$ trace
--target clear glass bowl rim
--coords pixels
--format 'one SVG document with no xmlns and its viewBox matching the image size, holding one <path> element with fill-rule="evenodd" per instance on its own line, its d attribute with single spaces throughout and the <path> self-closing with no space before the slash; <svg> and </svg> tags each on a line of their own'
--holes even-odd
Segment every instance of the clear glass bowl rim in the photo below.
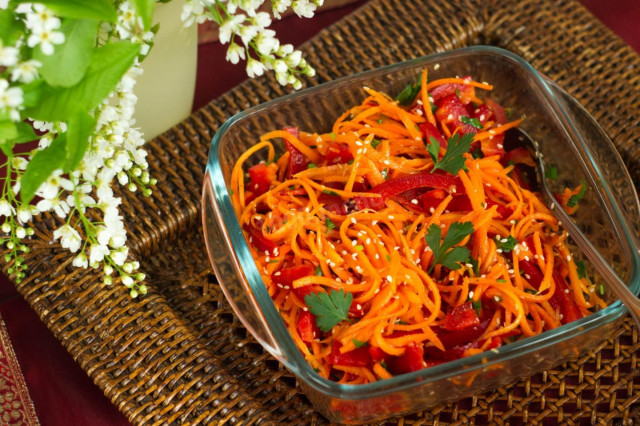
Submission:
<svg viewBox="0 0 640 426">
<path fill-rule="evenodd" d="M 247 281 L 260 308 L 265 322 L 264 326 L 269 328 L 285 358 L 265 347 L 301 380 L 316 390 L 331 396 L 351 400 L 367 399 L 453 377 L 462 373 L 484 368 L 511 359 L 523 356 L 533 351 L 550 347 L 566 338 L 587 332 L 618 319 L 626 313 L 626 308 L 617 300 L 606 308 L 577 321 L 562 326 L 553 330 L 503 346 L 494 351 L 490 351 L 388 379 L 361 385 L 344 385 L 323 378 L 314 371 L 297 348 L 269 295 L 254 262 L 231 204 L 218 158 L 219 145 L 226 131 L 237 122 L 262 110 L 293 99 L 309 96 L 328 87 L 339 87 L 359 78 L 381 74 L 426 62 L 441 61 L 476 54 L 484 54 L 500 56 L 514 62 L 528 74 L 542 93 L 552 113 L 559 117 L 563 126 L 569 126 L 574 134 L 581 138 L 567 113 L 560 105 L 548 79 L 542 75 L 523 59 L 509 51 L 493 46 L 473 46 L 416 58 L 341 78 L 269 101 L 236 114 L 226 121 L 214 135 L 208 157 L 207 170 L 222 220 L 229 231 L 228 237 L 236 251 L 231 256 L 236 256 L 247 277 Z M 637 295 L 640 285 L 639 267 L 640 259 L 635 249 L 632 254 L 632 269 L 629 283 L 632 291 Z M 623 226 L 625 234 L 630 246 L 634 247 L 633 240 L 623 216 L 619 211 L 615 211 Z M 578 141 L 595 170 L 600 170 L 582 141 Z M 605 185 L 605 195 L 611 199 L 611 195 Z M 248 258 L 252 262 L 244 262 Z"/>
</svg>

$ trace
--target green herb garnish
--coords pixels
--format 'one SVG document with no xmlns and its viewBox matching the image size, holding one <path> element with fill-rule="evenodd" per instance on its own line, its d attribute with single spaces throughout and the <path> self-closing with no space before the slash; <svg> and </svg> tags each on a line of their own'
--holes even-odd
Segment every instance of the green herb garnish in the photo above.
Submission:
<svg viewBox="0 0 640 426">
<path fill-rule="evenodd" d="M 579 261 L 574 263 L 576 263 L 576 270 L 577 274 L 580 279 L 586 278 L 587 275 L 586 270 L 586 266 L 584 262 L 585 261 Z"/>
<path fill-rule="evenodd" d="M 469 151 L 474 135 L 472 134 L 466 134 L 461 137 L 457 134 L 455 134 L 447 141 L 447 148 L 441 160 L 439 160 L 440 144 L 435 138 L 430 137 L 430 142 L 427 146 L 427 150 L 434 163 L 434 166 L 431 171 L 432 172 L 439 169 L 443 170 L 455 175 L 460 169 L 464 167 L 465 159 L 463 155 Z"/>
<path fill-rule="evenodd" d="M 472 305 L 474 309 L 475 309 L 478 316 L 482 315 L 481 314 L 481 312 L 482 304 L 480 299 L 476 301 L 473 301 L 472 299 Z"/>
<path fill-rule="evenodd" d="M 334 139 L 338 136 L 333 132 L 331 132 L 329 135 L 331 139 Z"/>
<path fill-rule="evenodd" d="M 555 166 L 548 164 L 545 170 L 545 177 L 548 179 L 553 180 L 557 180 L 558 176 L 557 168 Z"/>
<path fill-rule="evenodd" d="M 323 274 L 322 269 L 320 265 L 318 265 L 315 269 L 315 275 L 318 276 L 323 276 Z"/>
<path fill-rule="evenodd" d="M 354 338 L 352 340 L 357 350 L 358 349 L 366 345 L 367 345 L 367 343 L 366 341 L 364 342 L 358 340 Z"/>
<path fill-rule="evenodd" d="M 477 148 L 471 152 L 472 157 L 475 159 L 480 159 L 484 158 L 484 155 L 480 147 Z"/>
<path fill-rule="evenodd" d="M 330 218 L 326 218 L 325 223 L 326 228 L 327 226 L 327 235 L 331 230 L 336 228 L 336 225 L 332 222 Z"/>
<path fill-rule="evenodd" d="M 369 144 L 374 148 L 375 148 L 382 143 L 382 141 L 377 139 L 372 139 L 371 143 Z"/>
<path fill-rule="evenodd" d="M 462 241 L 466 237 L 474 232 L 473 224 L 470 222 L 455 222 L 450 225 L 447 234 L 441 243 L 441 227 L 433 223 L 429 228 L 425 237 L 426 242 L 433 252 L 434 260 L 430 268 L 429 272 L 431 272 L 436 264 L 440 264 L 452 270 L 456 270 L 460 268 L 460 263 L 469 259 L 470 251 L 465 247 L 453 247 Z"/>
<path fill-rule="evenodd" d="M 349 320 L 348 313 L 352 303 L 353 297 L 352 293 L 345 293 L 344 290 L 336 291 L 332 289 L 329 293 L 311 293 L 304 298 L 306 304 L 309 308 L 310 312 L 316 317 L 316 323 L 322 331 L 327 332 L 331 330 L 336 325 L 342 321 Z"/>
<path fill-rule="evenodd" d="M 351 159 L 347 162 L 348 165 L 352 165 L 354 163 L 354 159 L 353 158 Z"/>
<path fill-rule="evenodd" d="M 421 82 L 413 83 L 407 86 L 397 95 L 396 99 L 400 105 L 405 106 L 410 105 L 416 97 L 419 92 L 420 92 L 421 88 Z"/>
<path fill-rule="evenodd" d="M 354 248 L 355 251 L 362 251 L 364 250 L 364 246 L 362 245 L 356 245 Z"/>
<path fill-rule="evenodd" d="M 321 191 L 325 194 L 331 195 L 334 196 L 338 196 L 338 193 L 337 193 L 333 191 L 327 190 L 326 190 Z"/>
<path fill-rule="evenodd" d="M 568 208 L 569 207 L 575 207 L 578 203 L 580 201 L 583 199 L 586 193 L 586 185 L 584 181 L 582 181 L 581 184 L 581 188 L 577 194 L 571 196 L 567 203 Z"/>
<path fill-rule="evenodd" d="M 471 118 L 467 116 L 460 116 L 459 118 L 460 122 L 464 123 L 465 124 L 470 125 L 477 129 L 482 129 L 483 127 L 479 120 L 476 118 Z"/>
<path fill-rule="evenodd" d="M 316 168 L 317 166 L 313 163 L 309 163 L 307 166 L 307 168 Z"/>
<path fill-rule="evenodd" d="M 496 241 L 497 241 L 497 248 L 502 250 L 503 253 L 508 253 L 512 251 L 518 243 L 518 240 L 514 237 L 510 235 L 505 239 L 498 238 Z"/>
<path fill-rule="evenodd" d="M 468 260 L 468 263 L 472 265 L 472 269 L 474 273 L 476 276 L 480 275 L 479 272 L 479 264 L 477 260 L 473 258 L 470 257 Z"/>
<path fill-rule="evenodd" d="M 507 280 L 503 279 L 502 279 L 495 280 L 499 283 L 507 283 Z"/>
<path fill-rule="evenodd" d="M 386 168 L 381 171 L 382 176 L 387 180 L 389 179 L 388 173 L 388 169 Z"/>
</svg>

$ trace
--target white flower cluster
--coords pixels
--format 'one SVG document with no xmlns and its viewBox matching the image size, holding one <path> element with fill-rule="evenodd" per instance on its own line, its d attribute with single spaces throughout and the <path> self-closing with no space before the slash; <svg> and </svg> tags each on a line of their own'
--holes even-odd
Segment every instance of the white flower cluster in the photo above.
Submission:
<svg viewBox="0 0 640 426">
<path fill-rule="evenodd" d="M 67 221 L 53 232 L 53 238 L 60 241 L 61 246 L 77 254 L 72 262 L 75 267 L 102 269 L 105 283 L 112 284 L 114 272 L 129 289 L 132 297 L 148 292 L 146 286 L 140 282 L 146 277 L 139 271 L 139 262 L 128 260 L 127 234 L 118 208 L 122 200 L 114 196 L 111 184 L 115 180 L 132 191 L 140 190 L 149 196 L 156 179 L 150 179 L 142 135 L 134 126 L 133 114 L 137 99 L 133 92 L 137 77 L 142 71 L 137 60 L 107 99 L 95 110 L 90 112 L 96 119 L 96 126 L 90 137 L 90 146 L 76 170 L 67 174 L 58 169 L 35 191 L 39 201 L 34 205 L 23 205 L 19 198 L 20 180 L 31 158 L 38 152 L 47 148 L 59 134 L 66 132 L 66 124 L 62 122 L 53 123 L 33 121 L 34 128 L 42 133 L 37 149 L 29 153 L 11 156 L 5 165 L 8 178 L 14 183 L 5 186 L 0 199 L 0 218 L 4 218 L 0 228 L 5 234 L 0 240 L 10 252 L 4 256 L 6 262 L 15 261 L 8 271 L 18 280 L 24 279 L 26 267 L 22 253 L 28 253 L 30 249 L 20 241 L 34 234 L 34 230 L 26 225 L 34 215 L 48 211 Z M 0 113 L 6 113 L 15 121 L 22 121 L 23 93 L 18 84 L 31 82 L 38 78 L 39 62 L 31 59 L 20 62 L 20 46 L 38 47 L 47 55 L 54 53 L 54 46 L 64 42 L 64 35 L 57 30 L 61 24 L 60 19 L 42 4 L 22 3 L 15 9 L 27 30 L 25 36 L 16 42 L 16 46 L 3 46 L 0 40 L 0 70 L 4 67 L 6 78 L 0 77 Z M 109 37 L 139 42 L 143 44 L 142 56 L 146 55 L 153 38 L 153 32 L 144 32 L 142 22 L 128 1 L 119 4 L 117 21 Z M 87 213 L 88 208 L 100 213 L 101 221 L 93 222 Z M 8 6 L 0 0 L 0 7 Z"/>
<path fill-rule="evenodd" d="M 183 9 L 182 18 L 186 26 L 211 20 L 219 25 L 219 39 L 221 43 L 229 45 L 225 59 L 236 65 L 240 60 L 247 60 L 246 71 L 250 78 L 262 75 L 265 71 L 273 70 L 279 83 L 283 85 L 291 85 L 297 90 L 303 85 L 297 75 L 313 76 L 315 72 L 302 57 L 301 52 L 296 50 L 289 44 L 281 45 L 274 31 L 267 28 L 271 25 L 271 16 L 267 13 L 258 10 L 266 0 L 188 0 Z M 290 7 L 299 16 L 308 18 L 312 17 L 317 7 L 322 5 L 323 0 L 271 0 L 273 16 L 277 18 Z"/>
</svg>

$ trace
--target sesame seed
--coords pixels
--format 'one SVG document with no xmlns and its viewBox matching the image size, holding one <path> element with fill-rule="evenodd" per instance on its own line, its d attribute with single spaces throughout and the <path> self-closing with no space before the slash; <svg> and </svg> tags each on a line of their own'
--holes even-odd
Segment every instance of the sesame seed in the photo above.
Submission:
<svg viewBox="0 0 640 426">
<path fill-rule="evenodd" d="M 420 116 L 424 115 L 423 114 L 422 110 L 417 110 L 416 113 Z"/>
<path fill-rule="evenodd" d="M 274 276 L 279 276 L 282 274 L 280 273 L 282 272 L 278 271 L 274 273 Z"/>
<path fill-rule="evenodd" d="M 498 149 L 503 149 L 503 144 L 497 144 Z"/>
<path fill-rule="evenodd" d="M 447 118 L 448 120 L 452 120 L 454 118 L 453 114 L 449 114 Z"/>
<path fill-rule="evenodd" d="M 392 276 L 391 275 L 387 275 L 386 278 L 388 282 L 392 282 L 393 280 Z"/>
<path fill-rule="evenodd" d="M 371 243 L 371 239 L 369 238 L 367 238 L 365 242 L 366 245 L 369 245 Z"/>
<path fill-rule="evenodd" d="M 529 280 L 531 279 L 530 275 L 528 274 L 524 274 L 525 278 Z"/>
<path fill-rule="evenodd" d="M 376 253 L 375 256 L 376 259 L 379 259 L 380 258 L 379 253 Z"/>
<path fill-rule="evenodd" d="M 419 105 L 423 105 L 423 104 L 422 100 L 418 99 L 420 100 L 417 100 L 417 104 Z"/>
<path fill-rule="evenodd" d="M 290 288 L 290 286 L 285 286 L 283 287 L 285 290 L 289 290 Z"/>
<path fill-rule="evenodd" d="M 475 292 L 471 291 L 469 293 L 469 299 L 472 299 L 474 295 L 474 293 Z"/>
<path fill-rule="evenodd" d="M 496 252 L 501 253 L 504 251 L 501 249 L 497 249 Z"/>
<path fill-rule="evenodd" d="M 435 209 L 432 207 L 430 207 L 429 211 L 432 215 L 434 213 Z"/>
<path fill-rule="evenodd" d="M 391 221 L 392 219 L 393 221 L 394 217 L 393 215 L 389 215 L 388 217 Z"/>
<path fill-rule="evenodd" d="M 362 310 L 362 306 L 359 304 L 357 304 L 356 307 L 357 310 Z"/>
<path fill-rule="evenodd" d="M 483 115 L 482 113 L 479 118 L 481 120 L 479 121 L 484 121 L 485 117 L 484 113 Z M 477 113 L 477 110 L 476 111 Z"/>
<path fill-rule="evenodd" d="M 374 293 L 374 294 L 378 294 L 380 290 L 381 289 L 377 288 Z"/>
<path fill-rule="evenodd" d="M 440 65 L 441 64 L 436 63 L 438 64 L 435 64 L 434 69 L 435 70 L 439 69 Z"/>
<path fill-rule="evenodd" d="M 379 222 L 377 220 L 373 220 L 372 223 L 373 227 L 374 226 Z"/>
<path fill-rule="evenodd" d="M 352 240 L 351 243 L 352 241 L 352 246 L 355 246 L 357 244 L 357 240 Z"/>
<path fill-rule="evenodd" d="M 418 204 L 418 200 L 416 199 L 412 199 L 411 202 L 412 204 L 416 205 Z"/>
<path fill-rule="evenodd" d="M 355 217 L 351 217 L 351 219 L 350 219 L 352 224 L 356 224 L 357 222 Z"/>
</svg>

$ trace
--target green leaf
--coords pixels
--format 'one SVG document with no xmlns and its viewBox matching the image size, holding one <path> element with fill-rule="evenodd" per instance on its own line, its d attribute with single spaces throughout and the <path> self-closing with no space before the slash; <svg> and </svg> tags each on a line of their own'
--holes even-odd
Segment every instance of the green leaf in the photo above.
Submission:
<svg viewBox="0 0 640 426">
<path fill-rule="evenodd" d="M 482 129 L 483 127 L 479 120 L 476 118 L 471 118 L 467 116 L 460 116 L 459 119 L 462 123 L 473 126 L 477 129 Z"/>
<path fill-rule="evenodd" d="M 43 90 L 43 81 L 38 79 L 31 82 L 27 84 L 17 86 L 22 90 L 23 94 L 23 107 L 27 108 L 32 107 L 38 104 L 40 100 Z"/>
<path fill-rule="evenodd" d="M 434 165 L 438 163 L 439 162 L 440 144 L 433 136 L 429 136 L 429 141 L 430 143 L 426 145 L 427 150 L 431 158 L 434 163 Z"/>
<path fill-rule="evenodd" d="M 37 3 L 43 4 L 50 9 L 57 15 L 61 17 L 75 19 L 87 19 L 100 21 L 115 22 L 117 17 L 117 12 L 111 0 L 38 0 Z M 20 0 L 16 3 L 32 3 L 32 0 Z"/>
<path fill-rule="evenodd" d="M 584 181 L 581 182 L 581 187 L 578 193 L 574 195 L 571 196 L 567 203 L 568 208 L 569 207 L 575 207 L 578 203 L 580 201 L 583 199 L 586 193 L 586 185 Z"/>
<path fill-rule="evenodd" d="M 450 226 L 446 236 L 441 243 L 441 228 L 436 224 L 432 224 L 428 229 L 425 239 L 433 254 L 433 262 L 429 270 L 430 273 L 436 264 L 440 264 L 452 270 L 457 270 L 460 266 L 460 262 L 464 262 L 468 260 L 470 256 L 470 251 L 465 247 L 454 247 L 466 238 L 466 237 L 474 232 L 473 224 L 470 222 L 453 222 Z"/>
<path fill-rule="evenodd" d="M 132 0 L 131 3 L 134 9 L 135 9 L 142 19 L 144 30 L 148 31 L 151 27 L 155 4 L 155 0 Z"/>
<path fill-rule="evenodd" d="M 479 317 L 481 315 L 482 305 L 481 299 L 476 300 L 478 301 L 473 301 L 472 299 L 472 305 L 476 312 Z"/>
<path fill-rule="evenodd" d="M 18 130 L 16 124 L 12 121 L 0 121 L 0 140 L 11 140 L 18 136 Z"/>
<path fill-rule="evenodd" d="M 24 27 L 21 21 L 17 19 L 13 11 L 6 9 L 0 11 L 0 39 L 4 46 L 14 46 L 24 29 Z"/>
<path fill-rule="evenodd" d="M 412 83 L 407 86 L 397 95 L 396 99 L 400 105 L 405 106 L 410 105 L 416 97 L 419 92 L 420 92 L 421 88 L 421 83 Z"/>
<path fill-rule="evenodd" d="M 576 265 L 576 270 L 577 274 L 580 279 L 583 279 L 587 277 L 586 268 L 584 261 L 579 261 L 575 263 Z"/>
<path fill-rule="evenodd" d="M 92 56 L 88 70 L 82 80 L 77 84 L 69 88 L 50 88 L 43 93 L 40 103 L 36 106 L 27 110 L 28 116 L 38 120 L 49 121 L 68 121 L 78 109 L 89 111 L 93 110 L 114 89 L 121 78 L 130 67 L 140 50 L 140 45 L 124 41 L 117 41 L 105 45 L 95 50 Z"/>
<path fill-rule="evenodd" d="M 468 152 L 472 144 L 474 135 L 472 134 L 466 134 L 461 137 L 457 133 L 448 139 L 446 151 L 441 160 L 438 161 L 437 157 L 434 156 L 436 146 L 430 149 L 429 145 L 434 145 L 434 142 L 438 143 L 432 136 L 430 139 L 430 143 L 427 147 L 431 157 L 434 162 L 434 166 L 431 171 L 432 172 L 438 169 L 443 170 L 455 175 L 460 169 L 464 167 L 465 157 L 462 155 Z M 436 145 L 439 151 L 439 144 Z"/>
<path fill-rule="evenodd" d="M 548 179 L 553 180 L 557 180 L 558 176 L 557 168 L 555 166 L 548 164 L 545 170 L 545 177 Z"/>
<path fill-rule="evenodd" d="M 336 225 L 332 222 L 330 218 L 327 217 L 325 221 L 325 225 L 327 228 L 327 233 L 329 233 L 332 229 L 336 228 Z"/>
<path fill-rule="evenodd" d="M 89 145 L 89 137 L 96 125 L 96 119 L 87 112 L 79 109 L 71 118 L 68 123 L 66 150 L 66 160 L 64 170 L 67 172 L 74 170 L 82 159 Z"/>
<path fill-rule="evenodd" d="M 65 34 L 65 43 L 57 47 L 53 55 L 45 55 L 41 49 L 34 49 L 34 58 L 43 64 L 39 71 L 45 82 L 52 86 L 70 87 L 78 83 L 83 77 L 89 66 L 98 30 L 98 22 L 89 20 L 65 20 L 60 29 Z"/>
<path fill-rule="evenodd" d="M 323 274 L 321 266 L 318 265 L 315 269 L 315 275 L 318 276 L 323 276 Z"/>
<path fill-rule="evenodd" d="M 354 338 L 352 340 L 357 350 L 358 349 L 366 345 L 367 345 L 368 342 L 365 341 L 365 342 L 360 341 Z"/>
<path fill-rule="evenodd" d="M 508 237 L 504 239 L 500 239 L 499 237 L 496 238 L 496 242 L 497 248 L 502 250 L 503 253 L 507 253 L 512 251 L 518 243 L 518 240 L 514 237 L 510 235 Z"/>
<path fill-rule="evenodd" d="M 29 163 L 21 180 L 21 196 L 23 204 L 28 204 L 33 198 L 40 185 L 47 180 L 52 173 L 56 170 L 62 168 L 65 162 L 66 140 L 66 135 L 61 135 L 54 140 L 49 147 L 44 150 L 37 152 Z"/>
<path fill-rule="evenodd" d="M 18 131 L 18 135 L 11 141 L 15 144 L 19 144 L 33 141 L 39 138 L 35 132 L 30 124 L 23 122 L 16 124 Z"/>
<path fill-rule="evenodd" d="M 382 141 L 377 139 L 372 139 L 371 143 L 371 147 L 375 149 L 376 147 L 382 143 Z"/>
<path fill-rule="evenodd" d="M 318 326 L 322 331 L 327 332 L 340 322 L 348 319 L 348 313 L 352 303 L 353 297 L 351 293 L 345 293 L 344 290 L 336 291 L 332 289 L 329 293 L 312 293 L 304 297 L 305 302 L 309 308 L 310 312 L 316 317 L 316 322 Z"/>
</svg>

